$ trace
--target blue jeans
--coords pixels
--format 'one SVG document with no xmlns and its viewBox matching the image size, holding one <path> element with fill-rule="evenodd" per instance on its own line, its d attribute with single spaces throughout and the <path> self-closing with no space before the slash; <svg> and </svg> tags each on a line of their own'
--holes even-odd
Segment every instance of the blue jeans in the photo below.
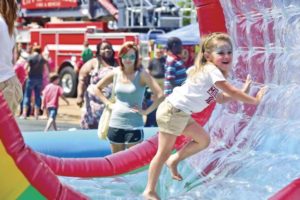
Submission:
<svg viewBox="0 0 300 200">
<path fill-rule="evenodd" d="M 28 108 L 30 105 L 30 103 L 32 91 L 34 91 L 35 99 L 35 107 L 40 108 L 41 106 L 41 93 L 42 85 L 43 81 L 42 78 L 29 78 L 26 83 L 25 90 L 23 105 L 23 106 Z"/>
<path fill-rule="evenodd" d="M 48 109 L 48 113 L 50 119 L 51 118 L 55 120 L 57 115 L 57 108 L 51 107 L 47 108 Z"/>
</svg>

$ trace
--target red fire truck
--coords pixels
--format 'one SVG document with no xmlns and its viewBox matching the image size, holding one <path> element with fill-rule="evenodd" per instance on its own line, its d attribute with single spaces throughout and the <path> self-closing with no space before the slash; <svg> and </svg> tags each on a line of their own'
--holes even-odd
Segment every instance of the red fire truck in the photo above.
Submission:
<svg viewBox="0 0 300 200">
<path fill-rule="evenodd" d="M 48 16 L 49 21 L 51 16 L 64 18 L 76 17 L 80 19 L 87 17 L 92 19 L 101 16 L 108 16 L 112 15 L 107 10 L 109 1 L 106 2 L 105 7 L 100 5 L 97 1 L 59 0 L 22 0 L 21 5 L 22 21 L 35 21 L 42 25 L 41 27 L 28 29 L 20 26 L 19 37 L 23 37 L 20 42 L 26 42 L 30 45 L 39 44 L 50 60 L 50 72 L 57 72 L 60 76 L 60 81 L 66 96 L 72 97 L 76 95 L 78 75 L 79 68 L 81 67 L 81 56 L 84 41 L 88 41 L 89 44 L 94 53 L 96 52 L 96 45 L 100 42 L 104 40 L 108 41 L 112 44 L 114 49 L 117 53 L 120 46 L 126 41 L 132 41 L 139 43 L 139 33 L 116 32 L 115 30 L 110 30 L 107 26 L 107 22 L 103 20 L 91 21 L 63 21 L 54 23 L 50 22 L 43 23 L 47 18 Z M 110 12 L 115 13 L 118 11 L 116 10 L 110 10 Z M 100 14 L 97 15 L 96 11 L 100 11 Z M 94 3 L 96 6 L 91 7 Z"/>
<path fill-rule="evenodd" d="M 30 29 L 30 41 L 32 45 L 37 44 L 41 45 L 42 49 L 46 52 L 51 60 L 50 71 L 59 73 L 61 80 L 61 84 L 64 90 L 66 96 L 73 96 L 76 94 L 77 82 L 77 77 L 78 71 L 81 66 L 81 55 L 83 48 L 83 42 L 87 40 L 93 52 L 96 52 L 96 45 L 103 40 L 108 41 L 112 44 L 115 51 L 118 52 L 120 46 L 126 41 L 133 41 L 139 44 L 140 42 L 138 33 L 116 32 L 111 32 L 107 33 L 103 32 L 102 23 L 100 22 L 93 23 L 73 22 L 69 23 L 65 21 L 60 23 L 47 23 L 44 28 Z"/>
<path fill-rule="evenodd" d="M 84 41 L 88 41 L 92 50 L 96 52 L 96 44 L 103 40 L 106 40 L 113 44 L 113 48 L 117 53 L 121 44 L 127 41 L 134 41 L 139 44 L 141 51 L 141 56 L 146 63 L 149 58 L 148 49 L 148 41 L 144 41 L 140 40 L 140 32 L 158 28 L 166 29 L 179 28 L 181 19 L 178 16 L 178 8 L 173 4 L 171 0 L 165 0 L 164 3 L 150 3 L 153 1 L 131 0 L 29 0 L 21 0 L 21 8 L 20 17 L 24 24 L 34 21 L 38 23 L 42 27 L 38 28 L 25 29 L 21 26 L 20 36 L 32 45 L 39 44 L 48 55 L 52 62 L 50 70 L 59 73 L 64 91 L 66 96 L 75 96 L 77 85 L 77 78 L 80 59 Z M 50 23 L 52 17 L 63 19 L 63 22 Z M 120 32 L 120 30 L 126 30 L 126 32 Z"/>
</svg>

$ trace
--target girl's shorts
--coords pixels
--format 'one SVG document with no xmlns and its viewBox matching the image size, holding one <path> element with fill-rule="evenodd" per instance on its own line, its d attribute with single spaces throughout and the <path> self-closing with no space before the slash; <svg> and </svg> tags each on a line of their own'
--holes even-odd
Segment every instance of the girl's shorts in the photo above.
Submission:
<svg viewBox="0 0 300 200">
<path fill-rule="evenodd" d="M 8 105 L 13 113 L 13 115 L 16 111 L 23 97 L 23 93 L 21 84 L 16 76 L 13 76 L 13 77 L 7 80 L 0 83 L 0 91 L 3 95 Z"/>
<path fill-rule="evenodd" d="M 117 128 L 109 127 L 108 133 L 107 137 L 111 143 L 127 144 L 136 143 L 143 141 L 144 137 L 144 134 L 143 129 L 129 130 L 125 129 L 121 129 Z"/>
<path fill-rule="evenodd" d="M 188 114 L 179 109 L 175 108 L 171 103 L 166 100 L 164 100 L 159 106 L 157 110 L 156 115 L 157 122 L 159 129 L 160 132 L 163 132 L 171 134 L 178 136 L 182 133 L 186 126 L 194 122 L 195 121 L 191 118 L 190 114 Z"/>
<path fill-rule="evenodd" d="M 47 107 L 48 111 L 49 118 L 56 119 L 57 113 L 57 108 L 53 107 L 49 107 L 48 109 Z"/>
</svg>

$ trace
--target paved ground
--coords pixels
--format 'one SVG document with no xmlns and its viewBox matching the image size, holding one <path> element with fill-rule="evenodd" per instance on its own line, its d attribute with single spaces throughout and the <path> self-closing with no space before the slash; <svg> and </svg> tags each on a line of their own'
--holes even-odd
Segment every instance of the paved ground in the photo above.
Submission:
<svg viewBox="0 0 300 200">
<path fill-rule="evenodd" d="M 68 99 L 70 103 L 69 107 L 64 101 L 60 101 L 60 105 L 57 118 L 57 126 L 59 130 L 71 130 L 80 129 L 80 125 L 79 127 L 80 121 L 81 110 L 76 104 L 76 99 L 74 98 L 68 98 Z M 32 117 L 27 118 L 26 120 L 16 117 L 17 122 L 22 132 L 43 131 L 46 125 L 47 120 L 43 119 L 36 120 Z"/>
</svg>

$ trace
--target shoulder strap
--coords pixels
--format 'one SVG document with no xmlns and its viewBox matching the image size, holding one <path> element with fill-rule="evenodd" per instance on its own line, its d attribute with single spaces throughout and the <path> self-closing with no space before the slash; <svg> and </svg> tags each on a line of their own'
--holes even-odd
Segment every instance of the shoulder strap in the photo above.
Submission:
<svg viewBox="0 0 300 200">
<path fill-rule="evenodd" d="M 97 58 L 97 69 L 98 71 L 101 67 L 101 63 L 98 57 Z"/>
<path fill-rule="evenodd" d="M 114 101 L 115 99 L 115 87 L 117 79 L 118 72 L 117 69 L 114 73 L 113 80 L 113 84 L 112 91 L 110 99 Z"/>
</svg>

